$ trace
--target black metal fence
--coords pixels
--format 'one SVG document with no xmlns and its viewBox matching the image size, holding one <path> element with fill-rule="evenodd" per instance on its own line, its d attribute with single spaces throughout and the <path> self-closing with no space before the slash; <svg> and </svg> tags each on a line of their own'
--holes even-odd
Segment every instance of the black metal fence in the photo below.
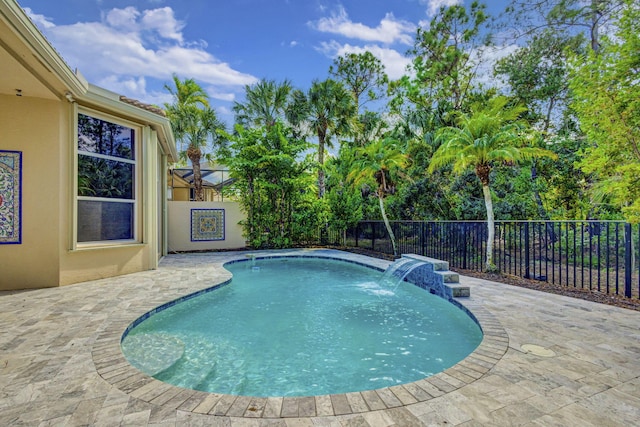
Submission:
<svg viewBox="0 0 640 427">
<path fill-rule="evenodd" d="M 625 296 L 631 298 L 640 298 L 640 263 L 636 255 L 640 249 L 640 226 L 618 221 L 496 221 L 493 248 L 493 260 L 498 269 L 504 273 L 560 285 Z M 457 222 L 451 221 L 396 221 L 391 224 L 397 241 L 399 253 L 414 253 L 448 261 L 452 268 L 483 271 L 486 259 L 487 223 L 482 221 Z M 343 233 L 329 233 L 330 243 L 338 243 L 389 254 L 394 252 L 383 221 L 364 221 L 346 232 L 346 242 Z"/>
</svg>

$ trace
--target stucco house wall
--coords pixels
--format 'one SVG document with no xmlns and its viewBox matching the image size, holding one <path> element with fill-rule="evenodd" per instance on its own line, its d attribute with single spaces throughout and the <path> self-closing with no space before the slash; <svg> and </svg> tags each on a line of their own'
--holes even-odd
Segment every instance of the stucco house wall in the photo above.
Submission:
<svg viewBox="0 0 640 427">
<path fill-rule="evenodd" d="M 178 158 L 169 121 L 160 110 L 89 84 L 79 73 L 72 71 L 55 50 L 41 34 L 14 0 L 0 0 L 0 154 L 20 151 L 22 158 L 21 204 L 20 209 L 21 241 L 0 241 L 0 290 L 24 289 L 57 286 L 156 268 L 160 257 L 167 253 L 168 237 L 166 212 L 167 208 L 167 166 Z M 79 159 L 78 128 L 79 113 L 134 129 L 136 147 L 133 210 L 134 223 L 132 237 L 120 240 L 80 241 L 77 230 L 79 213 L 78 168 Z"/>
<path fill-rule="evenodd" d="M 56 286 L 59 278 L 61 243 L 60 238 L 61 208 L 66 193 L 61 189 L 64 178 L 60 170 L 60 161 L 62 146 L 62 137 L 68 130 L 63 124 L 70 117 L 62 103 L 51 100 L 3 95 L 0 98 L 0 149 L 18 151 L 22 151 L 22 244 L 0 245 L 0 289 L 17 289 Z"/>
</svg>

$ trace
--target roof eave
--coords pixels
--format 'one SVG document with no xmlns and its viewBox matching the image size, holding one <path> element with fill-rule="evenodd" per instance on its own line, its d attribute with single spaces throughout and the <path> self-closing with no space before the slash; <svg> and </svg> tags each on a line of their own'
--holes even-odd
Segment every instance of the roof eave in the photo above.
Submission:
<svg viewBox="0 0 640 427">
<path fill-rule="evenodd" d="M 88 90 L 88 82 L 80 74 L 73 71 L 26 14 L 24 10 L 14 1 L 0 0 L 0 12 L 14 29 L 15 34 L 22 38 L 27 45 L 42 64 L 57 77 L 70 93 L 74 96 L 80 95 Z M 66 95 L 66 93 L 58 93 L 61 97 Z"/>
</svg>

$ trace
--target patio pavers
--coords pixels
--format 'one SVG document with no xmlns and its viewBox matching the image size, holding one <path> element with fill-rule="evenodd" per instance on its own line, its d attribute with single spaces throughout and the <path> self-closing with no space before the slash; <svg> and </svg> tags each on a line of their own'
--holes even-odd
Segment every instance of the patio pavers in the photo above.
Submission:
<svg viewBox="0 0 640 427">
<path fill-rule="evenodd" d="M 0 293 L 0 425 L 14 426 L 81 425 L 135 425 L 314 426 L 413 426 L 430 425 L 627 426 L 640 424 L 640 312 L 464 277 L 460 281 L 471 288 L 471 297 L 460 301 L 477 315 L 487 334 L 480 347 L 470 356 L 444 373 L 409 384 L 372 391 L 306 398 L 245 398 L 180 389 L 150 378 L 127 364 L 119 350 L 119 339 L 129 323 L 155 306 L 223 281 L 231 276 L 220 265 L 228 260 L 247 257 L 247 253 L 223 253 L 170 255 L 162 260 L 160 269 L 59 288 Z M 278 254 L 335 255 L 385 268 L 389 262 L 331 250 L 290 250 Z M 536 345 L 552 351 L 542 356 L 526 350 L 525 344 Z"/>
</svg>

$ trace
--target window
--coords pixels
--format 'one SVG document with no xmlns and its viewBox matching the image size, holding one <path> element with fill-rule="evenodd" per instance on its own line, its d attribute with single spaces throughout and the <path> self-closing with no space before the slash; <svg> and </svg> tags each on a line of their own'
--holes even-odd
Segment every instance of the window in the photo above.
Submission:
<svg viewBox="0 0 640 427">
<path fill-rule="evenodd" d="M 77 230 L 77 242 L 88 242 L 124 240 L 135 240 L 137 151 L 136 146 L 136 129 L 84 114 L 79 114 L 77 143 L 78 163 Z"/>
</svg>

